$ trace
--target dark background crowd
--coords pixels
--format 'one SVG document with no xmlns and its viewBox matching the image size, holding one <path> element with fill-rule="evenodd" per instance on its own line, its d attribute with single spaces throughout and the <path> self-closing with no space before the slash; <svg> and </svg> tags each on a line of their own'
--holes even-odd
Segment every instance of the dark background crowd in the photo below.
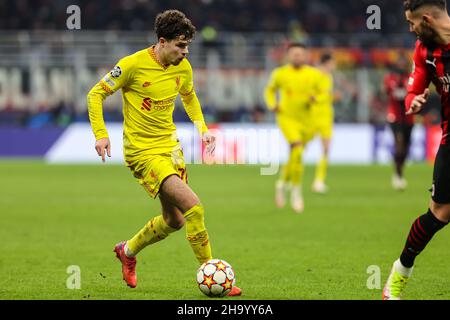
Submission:
<svg viewBox="0 0 450 320">
<path fill-rule="evenodd" d="M 78 5 L 82 13 L 82 24 L 84 29 L 93 30 L 148 30 L 153 28 L 153 22 L 155 15 L 165 9 L 176 8 L 187 13 L 195 25 L 201 29 L 206 26 L 211 26 L 221 31 L 244 32 L 288 32 L 299 23 L 306 33 L 342 33 L 351 34 L 367 31 L 366 24 L 366 10 L 371 5 L 377 5 L 381 10 L 381 33 L 407 32 L 407 25 L 397 16 L 402 8 L 402 1 L 384 0 L 331 0 L 311 1 L 289 0 L 166 0 L 162 1 L 148 0 L 98 0 L 94 1 L 82 0 L 1 0 L 0 5 L 0 30 L 23 29 L 29 30 L 50 29 L 58 29 L 64 26 L 67 17 L 66 8 L 70 5 Z"/>
</svg>

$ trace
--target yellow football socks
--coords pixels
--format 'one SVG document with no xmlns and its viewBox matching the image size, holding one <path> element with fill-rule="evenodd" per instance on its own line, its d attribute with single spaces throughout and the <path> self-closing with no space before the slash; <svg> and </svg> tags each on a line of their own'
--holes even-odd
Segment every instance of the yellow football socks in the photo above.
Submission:
<svg viewBox="0 0 450 320">
<path fill-rule="evenodd" d="M 204 211 L 203 206 L 199 204 L 190 209 L 183 214 L 186 220 L 186 231 L 187 239 L 190 243 L 196 257 L 199 262 L 202 263 L 212 259 L 211 248 L 207 231 L 204 222 Z M 128 240 L 126 246 L 129 251 L 127 255 L 131 256 L 135 255 L 147 246 L 164 239 L 171 233 L 177 231 L 165 222 L 162 215 L 160 215 L 150 220 L 131 240 Z"/>
<path fill-rule="evenodd" d="M 301 144 L 300 146 L 296 146 L 292 147 L 290 155 L 290 181 L 292 185 L 300 185 L 301 183 L 302 178 L 304 169 L 303 164 L 303 154 L 304 148 Z"/>
<path fill-rule="evenodd" d="M 290 158 L 287 163 L 282 167 L 280 176 L 280 180 L 284 182 L 285 184 L 289 183 L 290 179 L 290 173 L 291 169 Z"/>
<path fill-rule="evenodd" d="M 185 227 L 186 225 L 186 233 L 187 239 L 190 243 L 196 257 L 199 262 L 202 263 L 212 259 L 211 248 L 207 231 L 206 230 L 204 222 L 204 209 L 202 205 L 198 204 L 193 207 L 187 211 L 183 214 L 186 220 Z"/>
<path fill-rule="evenodd" d="M 149 245 L 157 242 L 164 239 L 171 233 L 177 230 L 169 226 L 165 221 L 162 215 L 159 215 L 150 220 L 131 240 L 127 241 L 127 246 L 134 256 L 135 255 L 144 248 Z"/>
<path fill-rule="evenodd" d="M 282 167 L 280 176 L 280 180 L 287 184 L 298 185 L 301 183 L 301 179 L 303 174 L 303 159 L 302 159 L 304 148 L 302 145 L 298 145 L 291 148 L 290 154 L 288 162 Z"/>
<path fill-rule="evenodd" d="M 322 157 L 318 163 L 316 167 L 315 177 L 315 181 L 319 181 L 324 182 L 326 177 L 327 172 L 328 162 L 327 158 L 323 157 Z"/>
</svg>

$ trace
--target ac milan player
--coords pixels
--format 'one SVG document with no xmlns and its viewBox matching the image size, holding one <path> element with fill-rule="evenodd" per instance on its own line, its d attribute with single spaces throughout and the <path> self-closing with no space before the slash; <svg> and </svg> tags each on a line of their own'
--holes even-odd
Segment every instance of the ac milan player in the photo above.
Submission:
<svg viewBox="0 0 450 320">
<path fill-rule="evenodd" d="M 404 165 L 409 151 L 412 131 L 414 122 L 414 114 L 406 115 L 405 105 L 404 101 L 407 93 L 407 85 L 409 74 L 409 65 L 407 60 L 404 56 L 400 56 L 392 67 L 389 73 L 384 76 L 384 84 L 385 90 L 388 96 L 388 102 L 387 121 L 390 125 L 394 136 L 394 155 L 393 153 L 395 171 L 392 180 L 392 185 L 395 190 L 404 190 L 408 186 L 403 174 Z"/>
<path fill-rule="evenodd" d="M 431 197 L 428 211 L 414 221 L 409 233 L 406 243 L 399 259 L 394 262 L 391 272 L 383 291 L 383 299 L 400 299 L 407 281 L 411 275 L 415 258 L 425 247 L 435 233 L 448 224 L 450 217 L 450 136 L 449 138 L 450 100 L 449 88 L 450 82 L 450 18 L 447 12 L 445 0 L 406 0 L 404 4 L 406 19 L 409 23 L 411 32 L 415 32 L 418 36 L 414 56 L 414 68 L 408 82 L 408 94 L 405 100 L 407 114 L 420 113 L 427 101 L 429 94 L 428 86 L 432 81 L 441 97 L 441 125 L 443 132 L 441 143 L 435 159 Z"/>
</svg>

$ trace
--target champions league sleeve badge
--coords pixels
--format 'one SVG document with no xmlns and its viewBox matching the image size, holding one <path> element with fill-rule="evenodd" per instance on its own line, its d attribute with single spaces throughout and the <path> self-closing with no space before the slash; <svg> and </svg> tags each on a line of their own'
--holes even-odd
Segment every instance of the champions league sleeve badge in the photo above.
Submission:
<svg viewBox="0 0 450 320">
<path fill-rule="evenodd" d="M 113 78 L 118 78 L 121 74 L 122 72 L 120 67 L 119 66 L 115 66 L 110 72 L 110 73 Z"/>
</svg>

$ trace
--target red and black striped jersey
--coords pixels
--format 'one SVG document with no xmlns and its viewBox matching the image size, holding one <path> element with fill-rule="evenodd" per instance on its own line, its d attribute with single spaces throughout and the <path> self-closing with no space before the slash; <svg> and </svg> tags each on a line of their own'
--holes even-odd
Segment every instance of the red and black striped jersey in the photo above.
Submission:
<svg viewBox="0 0 450 320">
<path fill-rule="evenodd" d="M 450 145 L 449 129 L 450 111 L 450 95 L 449 91 L 450 87 L 450 44 L 444 45 L 426 46 L 419 40 L 417 40 L 414 55 L 414 63 L 413 70 L 408 81 L 408 94 L 405 100 L 405 107 L 408 110 L 413 99 L 416 95 L 422 94 L 432 81 L 435 87 L 441 98 L 441 121 L 442 135 L 441 144 Z"/>
<path fill-rule="evenodd" d="M 385 75 L 384 80 L 384 88 L 388 98 L 388 104 L 386 120 L 390 123 L 399 123 L 411 125 L 414 123 L 414 115 L 406 115 L 405 105 L 404 101 L 407 94 L 407 90 L 408 74 L 403 72 L 391 71 Z"/>
</svg>

